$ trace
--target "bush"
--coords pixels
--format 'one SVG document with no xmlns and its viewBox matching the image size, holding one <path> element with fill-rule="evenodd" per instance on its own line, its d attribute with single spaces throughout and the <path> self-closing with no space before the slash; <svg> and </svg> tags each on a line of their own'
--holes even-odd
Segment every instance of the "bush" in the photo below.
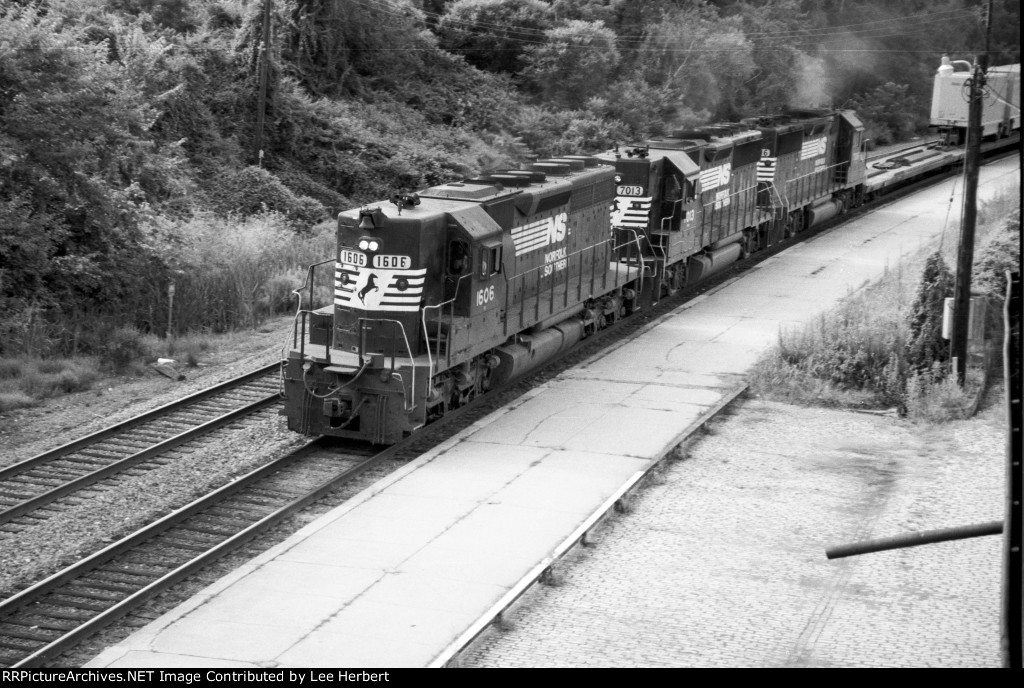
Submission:
<svg viewBox="0 0 1024 688">
<path fill-rule="evenodd" d="M 143 334 L 133 326 L 121 326 L 112 330 L 107 338 L 101 354 L 107 367 L 114 372 L 121 372 L 129 368 L 131 364 L 148 353 L 143 341 Z"/>
<path fill-rule="evenodd" d="M 1019 208 L 1002 222 L 989 238 L 976 257 L 972 281 L 972 290 L 1002 300 L 1006 294 L 1006 272 L 1020 272 L 1021 213 Z"/>
<path fill-rule="evenodd" d="M 258 167 L 248 166 L 237 172 L 231 172 L 212 178 L 206 193 L 214 210 L 226 215 L 253 215 L 269 211 L 277 212 L 291 220 L 307 224 L 314 224 L 326 218 L 327 212 L 323 205 L 310 197 L 295 194 L 269 171 Z"/>
<path fill-rule="evenodd" d="M 973 403 L 970 389 L 977 386 L 977 381 L 970 385 L 973 369 L 968 369 L 968 383 L 961 387 L 955 377 L 949 374 L 948 366 L 937 364 L 929 370 L 911 374 L 906 383 L 905 409 L 907 417 L 913 420 L 939 423 L 967 418 Z"/>
<path fill-rule="evenodd" d="M 909 334 L 905 352 L 907 364 L 916 371 L 930 370 L 935 363 L 948 361 L 949 355 L 949 342 L 942 337 L 942 325 L 945 298 L 953 295 L 955 278 L 943 259 L 941 253 L 937 251 L 927 258 L 915 300 L 908 315 Z"/>
</svg>

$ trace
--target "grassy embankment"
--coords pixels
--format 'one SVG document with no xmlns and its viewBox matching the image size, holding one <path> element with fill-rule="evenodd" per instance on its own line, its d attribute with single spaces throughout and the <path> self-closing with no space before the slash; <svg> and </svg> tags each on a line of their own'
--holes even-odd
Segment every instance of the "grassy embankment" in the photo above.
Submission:
<svg viewBox="0 0 1024 688">
<path fill-rule="evenodd" d="M 752 390 L 764 398 L 795 404 L 867 409 L 897 409 L 909 419 L 936 422 L 967 416 L 983 377 L 978 367 L 969 367 L 966 386 L 961 389 L 941 362 L 923 370 L 909 360 L 907 346 L 913 335 L 911 327 L 915 298 L 920 292 L 924 264 L 938 251 L 951 270 L 955 267 L 957 241 L 955 208 L 940 247 L 929 247 L 888 270 L 879 281 L 846 297 L 838 306 L 804 327 L 779 332 L 778 344 L 755 365 L 750 377 Z M 1005 290 L 1004 271 L 1015 263 L 1019 271 L 1020 213 L 1019 186 L 1006 189 L 980 207 L 972 283 L 974 292 L 983 291 L 991 297 L 988 315 L 998 320 L 990 330 L 998 346 L 1002 340 L 1002 296 Z M 928 315 L 941 323 L 941 310 Z"/>
<path fill-rule="evenodd" d="M 128 326 L 111 326 L 100 354 L 64 357 L 20 355 L 0 357 L 0 413 L 37 404 L 44 399 L 68 393 L 88 390 L 98 383 L 113 376 L 142 376 L 157 358 L 166 357 L 193 366 L 276 315 L 294 312 L 296 303 L 291 292 L 303 283 L 307 266 L 333 256 L 334 231 L 332 223 L 323 223 L 306 234 L 298 234 L 280 214 L 269 213 L 230 223 L 205 215 L 169 226 L 151 228 L 153 241 L 173 236 L 177 254 L 173 322 L 173 332 L 182 334 L 166 338 Z M 47 350 L 47 341 L 39 341 L 54 335 L 51 327 L 26 321 L 19 332 L 25 350 Z M 154 313 L 154 331 L 166 333 L 168 313 Z"/>
</svg>

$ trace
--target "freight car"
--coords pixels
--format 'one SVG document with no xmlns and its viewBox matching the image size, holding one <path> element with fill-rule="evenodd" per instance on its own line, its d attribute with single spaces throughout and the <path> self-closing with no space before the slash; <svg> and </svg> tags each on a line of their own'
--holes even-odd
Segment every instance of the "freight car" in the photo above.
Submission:
<svg viewBox="0 0 1024 688">
<path fill-rule="evenodd" d="M 893 187 L 960 163 L 963 149 L 935 143 L 866 164 L 864 127 L 853 111 L 803 110 L 674 132 L 667 137 L 635 143 L 598 156 L 564 156 L 391 198 L 339 214 L 336 256 L 310 268 L 305 286 L 296 291 L 300 302 L 282 372 L 288 427 L 302 433 L 361 439 L 377 444 L 391 444 L 489 389 L 527 373 L 611 322 L 719 271 L 743 257 L 832 218 Z M 316 303 L 317 283 L 325 278 L 330 282 L 329 303 Z M 1015 145 L 1019 134 L 994 145 Z"/>
<path fill-rule="evenodd" d="M 959 145 L 966 141 L 969 104 L 968 98 L 972 73 L 970 63 L 962 60 L 951 61 L 947 56 L 943 56 L 941 64 L 934 77 L 933 96 L 929 125 L 945 135 L 948 144 Z M 983 136 L 1005 138 L 1020 130 L 1020 64 L 992 67 L 986 71 L 981 122 Z"/>
</svg>

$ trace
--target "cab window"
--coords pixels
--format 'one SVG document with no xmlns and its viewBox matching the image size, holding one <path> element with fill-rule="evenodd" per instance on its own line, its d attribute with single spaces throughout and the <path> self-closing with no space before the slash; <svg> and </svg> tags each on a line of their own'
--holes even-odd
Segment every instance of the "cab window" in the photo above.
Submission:
<svg viewBox="0 0 1024 688">
<path fill-rule="evenodd" d="M 481 249 L 480 272 L 481 277 L 486 278 L 491 276 L 500 272 L 501 268 L 501 244 L 494 246 L 483 246 Z"/>
<path fill-rule="evenodd" d="M 470 267 L 470 251 L 467 243 L 460 240 L 452 240 L 449 245 L 448 273 L 452 275 L 461 275 L 467 272 Z"/>
</svg>

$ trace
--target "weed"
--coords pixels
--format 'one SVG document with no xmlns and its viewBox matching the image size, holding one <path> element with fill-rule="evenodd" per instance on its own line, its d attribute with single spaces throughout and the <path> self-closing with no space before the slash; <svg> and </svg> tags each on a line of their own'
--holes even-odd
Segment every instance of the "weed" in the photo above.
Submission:
<svg viewBox="0 0 1024 688">
<path fill-rule="evenodd" d="M 889 268 L 878 282 L 848 296 L 837 306 L 803 327 L 779 332 L 776 346 L 757 362 L 750 373 L 751 390 L 767 398 L 798 404 L 844 407 L 897 407 L 911 418 L 937 422 L 963 416 L 971 406 L 967 394 L 947 374 L 948 343 L 941 338 L 942 306 L 944 298 L 952 295 L 952 276 L 947 268 L 949 247 L 940 244 L 939 250 L 927 249 Z M 989 293 L 998 295 L 1004 270 L 1020 264 L 1011 260 L 1017 253 L 1006 247 L 1020 243 L 1019 197 L 1016 187 L 1007 189 L 985 204 L 988 225 L 980 228 L 979 236 L 990 237 L 980 260 L 980 283 L 993 285 Z M 995 314 L 986 329 L 996 334 L 1002 327 Z M 922 273 L 921 279 L 908 282 L 906 276 Z M 916 294 L 912 303 L 907 304 L 909 293 Z"/>
<path fill-rule="evenodd" d="M 43 374 L 53 374 L 60 373 L 66 370 L 68 363 L 62 359 L 44 359 L 46 360 L 41 360 L 36 363 L 36 369 Z"/>
<path fill-rule="evenodd" d="M 0 358 L 0 380 L 17 379 L 23 375 L 25 363 L 22 359 Z"/>
<path fill-rule="evenodd" d="M 954 376 L 938 368 L 933 370 L 911 375 L 907 382 L 906 405 L 907 416 L 914 420 L 935 423 L 941 423 L 966 418 L 970 412 L 973 400 L 971 388 L 977 385 L 977 381 L 968 380 L 968 384 L 961 387 Z"/>
<path fill-rule="evenodd" d="M 146 354 L 142 333 L 134 327 L 124 326 L 116 328 L 110 333 L 103 349 L 104 362 L 115 372 L 121 372 L 128 368 L 132 362 Z"/>
<path fill-rule="evenodd" d="M 5 413 L 20 408 L 30 407 L 38 403 L 34 398 L 23 392 L 18 391 L 16 392 L 0 392 L 0 413 Z"/>
</svg>

